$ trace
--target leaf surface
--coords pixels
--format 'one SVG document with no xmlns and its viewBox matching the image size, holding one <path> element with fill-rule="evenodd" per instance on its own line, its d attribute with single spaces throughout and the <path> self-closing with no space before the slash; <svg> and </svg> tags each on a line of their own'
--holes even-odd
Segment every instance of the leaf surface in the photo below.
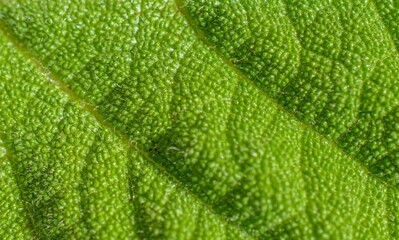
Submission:
<svg viewBox="0 0 399 240">
<path fill-rule="evenodd" d="M 238 239 L 261 238 L 290 239 L 393 239 L 398 237 L 398 124 L 397 98 L 398 94 L 397 3 L 372 1 L 128 1 L 21 1 L 4 1 L 0 6 L 1 31 L 0 46 L 2 67 L 0 71 L 0 236 L 7 239 L 60 239 Z"/>
</svg>

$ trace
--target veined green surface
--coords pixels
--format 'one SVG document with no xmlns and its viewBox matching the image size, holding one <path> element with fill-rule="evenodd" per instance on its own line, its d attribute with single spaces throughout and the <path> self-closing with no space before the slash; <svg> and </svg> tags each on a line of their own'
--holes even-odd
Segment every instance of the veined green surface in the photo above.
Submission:
<svg viewBox="0 0 399 240">
<path fill-rule="evenodd" d="M 399 67 L 397 46 L 399 3 L 388 1 L 204 1 L 26 1 L 3 1 L 0 6 L 1 33 L 0 108 L 0 237 L 7 239 L 256 239 L 398 239 L 399 176 L 398 167 L 398 86 Z"/>
</svg>

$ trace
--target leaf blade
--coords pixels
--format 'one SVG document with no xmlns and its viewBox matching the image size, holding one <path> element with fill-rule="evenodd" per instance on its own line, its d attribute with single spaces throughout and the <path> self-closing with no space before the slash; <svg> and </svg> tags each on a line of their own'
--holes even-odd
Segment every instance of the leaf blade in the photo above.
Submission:
<svg viewBox="0 0 399 240">
<path fill-rule="evenodd" d="M 330 197 L 346 210 L 352 207 L 343 199 L 333 197 L 329 191 L 343 186 L 342 179 L 357 180 L 360 189 L 342 189 L 361 207 L 360 195 L 375 205 L 372 210 L 385 216 L 386 208 L 379 203 L 386 201 L 385 189 L 369 178 L 366 172 L 349 158 L 339 153 L 334 160 L 319 157 L 335 153 L 335 147 L 323 142 L 322 138 L 281 110 L 274 102 L 238 76 L 206 45 L 202 45 L 190 28 L 183 27 L 184 45 L 177 40 L 169 42 L 157 34 L 159 29 L 147 32 L 153 24 L 171 17 L 174 26 L 184 25 L 184 19 L 175 12 L 173 5 L 155 7 L 141 3 L 147 7 L 140 7 L 141 26 L 142 44 L 150 43 L 156 55 L 145 58 L 149 51 L 140 51 L 141 45 L 127 49 L 140 56 L 130 56 L 123 51 L 118 53 L 119 46 L 112 45 L 115 38 L 112 34 L 104 33 L 99 38 L 107 51 L 96 56 L 88 54 L 85 58 L 87 67 L 77 67 L 68 63 L 85 55 L 87 49 L 77 51 L 77 55 L 67 53 L 76 51 L 73 43 L 70 51 L 61 48 L 60 52 L 48 52 L 48 43 L 36 46 L 40 39 L 34 35 L 51 31 L 41 24 L 41 15 L 37 14 L 30 26 L 19 41 L 27 45 L 37 56 L 40 51 L 44 53 L 40 61 L 52 71 L 56 72 L 66 84 L 76 85 L 71 88 L 96 108 L 101 116 L 130 140 L 139 142 L 152 159 L 180 181 L 203 202 L 211 207 L 227 224 L 243 226 L 257 236 L 269 236 L 282 237 L 286 235 L 293 237 L 364 236 L 378 237 L 388 233 L 386 219 L 378 216 L 368 223 L 364 223 L 371 212 L 366 212 L 349 228 L 332 224 L 337 219 L 345 222 L 356 214 L 357 209 L 346 213 L 329 211 L 336 219 L 328 219 L 328 214 L 317 217 L 318 213 L 328 209 L 323 202 Z M 336 186 L 326 185 L 318 190 L 323 200 L 317 201 L 315 196 L 310 197 L 306 195 L 307 182 L 301 176 L 309 177 L 310 173 L 305 174 L 297 167 L 303 164 L 309 167 L 316 161 L 315 170 L 323 165 L 324 159 L 331 167 L 317 171 L 312 176 L 328 176 L 329 169 L 342 169 L 344 176 L 339 175 L 340 171 L 335 170 L 330 178 L 337 181 Z M 168 221 L 155 221 L 154 228 L 148 228 L 152 223 L 143 224 L 143 237 L 168 232 L 162 225 Z M 112 90 L 112 84 L 94 81 L 121 77 L 122 94 Z M 16 17 L 10 12 L 8 22 L 15 18 L 22 22 L 25 14 L 40 12 L 34 7 L 27 6 L 21 16 Z M 97 101 L 97 91 L 89 92 L 93 89 L 108 89 L 109 99 Z M 356 222 L 370 226 L 368 232 L 355 228 Z M 302 145 L 318 145 L 319 155 Z M 178 49 L 177 53 L 170 52 L 166 45 L 170 43 Z M 123 76 L 126 71 L 139 77 L 133 80 Z M 308 230 L 325 220 L 329 220 L 325 226 Z M 56 7 L 50 13 L 56 12 L 54 21 L 61 24 Z M 170 15 L 157 18 L 161 8 Z M 60 57 L 69 57 L 63 70 Z M 316 220 L 304 220 L 308 211 Z M 142 82 L 141 76 L 145 77 L 146 86 L 132 85 Z M 124 67 L 133 63 L 139 64 L 132 70 Z M 140 130 L 146 125 L 150 130 L 143 135 Z M 161 67 L 166 73 L 153 76 Z M 317 179 L 307 179 L 314 185 L 317 190 Z M 162 89 L 170 80 L 173 84 L 168 88 Z M 169 229 L 172 234 L 180 234 L 178 230 Z M 92 85 L 85 86 L 87 80 L 93 81 Z M 306 198 L 313 199 L 309 207 Z M 198 71 L 202 72 L 204 76 L 194 75 Z M 83 40 L 80 46 L 90 45 Z M 137 74 L 134 69 L 145 70 Z M 122 38 L 121 42 L 134 40 Z M 362 177 L 368 182 L 362 185 Z M 153 42 L 147 39 L 162 39 Z M 141 107 L 132 106 L 132 101 Z M 163 32 L 169 37 L 167 29 Z M 231 189 L 232 184 L 239 187 Z M 325 231 L 327 235 L 316 232 Z M 94 180 L 101 179 L 99 174 Z M 133 118 L 129 114 L 136 112 Z M 343 166 L 351 170 L 344 171 Z M 173 61 L 167 61 L 172 56 Z M 98 74 L 95 69 L 101 69 Z M 190 81 L 184 76 L 190 76 Z M 150 208 L 144 207 L 144 212 Z"/>
</svg>

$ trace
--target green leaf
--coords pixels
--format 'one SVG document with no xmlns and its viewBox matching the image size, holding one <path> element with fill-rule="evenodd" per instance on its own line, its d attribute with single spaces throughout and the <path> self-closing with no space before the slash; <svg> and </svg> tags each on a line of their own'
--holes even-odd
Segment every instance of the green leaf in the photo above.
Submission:
<svg viewBox="0 0 399 240">
<path fill-rule="evenodd" d="M 264 1 L 242 0 L 104 1 L 64 0 L 57 1 L 11 0 L 0 4 L 0 196 L 0 239 L 328 239 L 399 239 L 399 111 L 398 106 L 399 46 L 399 1 L 306 0 Z"/>
</svg>

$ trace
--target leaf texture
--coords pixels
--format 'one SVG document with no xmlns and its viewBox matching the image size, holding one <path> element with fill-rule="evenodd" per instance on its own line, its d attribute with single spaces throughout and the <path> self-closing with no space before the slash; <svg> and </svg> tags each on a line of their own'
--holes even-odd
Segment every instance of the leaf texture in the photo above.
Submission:
<svg viewBox="0 0 399 240">
<path fill-rule="evenodd" d="M 399 9 L 396 2 L 360 1 L 166 1 L 90 1 L 76 0 L 46 1 L 3 1 L 0 6 L 1 31 L 0 108 L 0 237 L 8 239 L 301 239 L 398 239 L 398 118 L 397 101 L 398 91 L 397 14 Z"/>
</svg>

